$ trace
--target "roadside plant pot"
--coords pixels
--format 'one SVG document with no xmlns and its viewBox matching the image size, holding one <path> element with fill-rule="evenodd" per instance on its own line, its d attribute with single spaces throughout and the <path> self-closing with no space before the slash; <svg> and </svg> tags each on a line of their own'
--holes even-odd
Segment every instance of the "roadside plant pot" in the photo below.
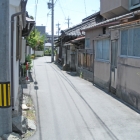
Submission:
<svg viewBox="0 0 140 140">
<path fill-rule="evenodd" d="M 80 77 L 83 78 L 83 72 L 80 72 Z"/>
</svg>

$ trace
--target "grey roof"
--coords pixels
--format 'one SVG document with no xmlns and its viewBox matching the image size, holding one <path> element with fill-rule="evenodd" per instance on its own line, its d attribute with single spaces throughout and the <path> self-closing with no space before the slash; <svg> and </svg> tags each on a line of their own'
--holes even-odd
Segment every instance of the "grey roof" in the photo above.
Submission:
<svg viewBox="0 0 140 140">
<path fill-rule="evenodd" d="M 96 24 L 95 18 L 91 19 L 87 21 L 81 22 L 81 23 L 74 26 L 68 29 L 64 30 L 62 31 L 64 31 L 66 35 L 80 36 L 81 36 L 81 31 L 79 30 L 82 30 L 84 28 L 90 27 Z"/>
<path fill-rule="evenodd" d="M 83 19 L 82 20 L 82 21 L 86 21 L 98 15 L 100 15 L 100 11 L 98 12 L 97 12 Z"/>
<path fill-rule="evenodd" d="M 112 18 L 99 23 L 93 24 L 90 26 L 83 28 L 83 30 L 87 30 L 93 28 L 97 28 L 95 27 L 101 26 L 105 24 L 109 24 L 108 23 L 120 20 L 124 18 L 128 18 L 127 17 L 129 18 L 130 16 L 133 17 L 135 15 L 139 15 L 140 14 L 140 10 L 138 10 L 125 14 L 123 14 L 123 15 Z"/>
<path fill-rule="evenodd" d="M 102 20 L 102 15 L 101 17 L 100 12 L 98 12 L 96 13 L 91 15 L 82 20 L 82 22 L 81 23 L 74 26 L 65 30 L 62 31 L 67 35 L 78 36 L 80 36 L 84 34 L 83 32 L 81 35 L 81 30 L 84 30 L 82 29 L 93 27 L 95 25 L 96 25 L 97 22 L 101 22 Z"/>
</svg>

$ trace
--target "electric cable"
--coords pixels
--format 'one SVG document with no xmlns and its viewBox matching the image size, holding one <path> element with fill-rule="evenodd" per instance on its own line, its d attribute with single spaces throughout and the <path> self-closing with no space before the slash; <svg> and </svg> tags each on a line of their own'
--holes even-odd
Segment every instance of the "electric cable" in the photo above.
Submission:
<svg viewBox="0 0 140 140">
<path fill-rule="evenodd" d="M 84 0 L 85 12 L 86 18 L 87 16 L 86 5 L 86 4 L 85 0 Z"/>
<path fill-rule="evenodd" d="M 54 4 L 54 7 L 55 5 L 57 1 L 58 0 L 56 0 Z"/>
<path fill-rule="evenodd" d="M 62 12 L 65 18 L 66 18 L 65 14 L 61 5 L 60 0 L 59 0 L 59 4 Z"/>
</svg>

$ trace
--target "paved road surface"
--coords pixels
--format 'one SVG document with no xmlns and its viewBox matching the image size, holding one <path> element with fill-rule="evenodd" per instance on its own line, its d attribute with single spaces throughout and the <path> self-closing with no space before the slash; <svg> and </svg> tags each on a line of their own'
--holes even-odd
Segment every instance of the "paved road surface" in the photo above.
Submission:
<svg viewBox="0 0 140 140">
<path fill-rule="evenodd" d="M 55 64 L 50 63 L 50 57 L 42 57 L 35 60 L 34 63 L 33 75 L 35 90 L 31 87 L 31 93 L 33 97 L 35 105 L 36 105 L 38 122 L 38 128 L 36 134 L 30 140 L 140 140 L 140 115 L 114 98 L 92 85 L 93 84 L 78 77 L 65 72 L 60 70 Z"/>
</svg>

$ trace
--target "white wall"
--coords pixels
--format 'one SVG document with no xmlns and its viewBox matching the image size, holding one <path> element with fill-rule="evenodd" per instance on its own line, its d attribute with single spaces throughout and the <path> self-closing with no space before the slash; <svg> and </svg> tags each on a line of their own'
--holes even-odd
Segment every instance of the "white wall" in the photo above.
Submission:
<svg viewBox="0 0 140 140">
<path fill-rule="evenodd" d="M 16 19 L 15 17 L 14 30 L 14 34 L 13 32 L 14 36 L 14 41 L 13 45 L 14 51 L 14 57 L 13 55 L 14 59 L 14 63 L 13 61 L 14 67 L 13 65 L 14 69 L 14 75 L 13 73 L 14 80 L 14 84 L 13 82 L 14 88 L 14 102 L 15 100 L 14 105 L 15 107 L 16 100 L 18 96 L 19 82 L 19 61 L 20 60 L 16 61 Z M 10 41 L 9 45 L 9 49 L 11 49 L 11 16 L 16 13 L 19 12 L 20 12 L 19 3 L 20 5 L 20 0 L 10 0 L 9 11 L 9 24 L 10 36 L 9 38 L 10 40 L 9 43 Z M 10 56 L 12 55 L 10 54 L 9 54 Z"/>
<path fill-rule="evenodd" d="M 33 54 L 34 54 L 34 50 L 29 46 L 26 46 L 26 50 L 25 48 L 26 52 L 25 51 L 26 55 L 27 56 Z"/>
<path fill-rule="evenodd" d="M 35 51 L 35 55 L 39 55 L 40 56 L 44 55 L 44 51 Z"/>
<path fill-rule="evenodd" d="M 31 54 L 34 54 L 34 51 L 31 47 Z"/>
<path fill-rule="evenodd" d="M 20 63 L 24 63 L 25 61 L 25 54 L 26 56 L 25 52 L 26 42 L 26 40 L 22 38 L 22 46 L 21 50 L 22 48 L 21 54 L 21 58 Z"/>
</svg>

